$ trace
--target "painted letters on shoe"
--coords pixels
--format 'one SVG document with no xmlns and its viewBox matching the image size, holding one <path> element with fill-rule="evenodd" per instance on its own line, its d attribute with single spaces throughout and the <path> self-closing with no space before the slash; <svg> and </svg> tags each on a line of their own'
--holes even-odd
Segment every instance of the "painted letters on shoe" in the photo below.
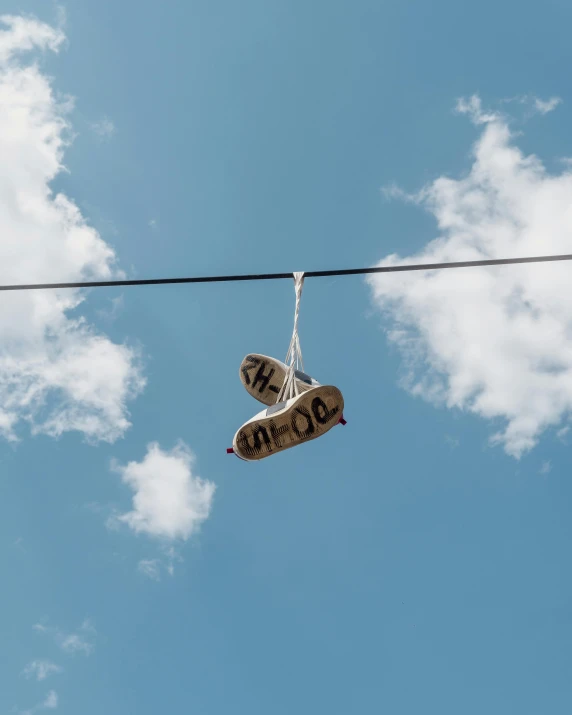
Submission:
<svg viewBox="0 0 572 715">
<path fill-rule="evenodd" d="M 236 455 L 247 461 L 256 461 L 321 436 L 339 423 L 343 413 L 344 405 L 343 396 L 339 389 L 333 386 L 319 386 L 311 388 L 295 397 L 271 406 L 251 419 L 238 430 L 233 441 L 233 449 Z"/>
<path fill-rule="evenodd" d="M 270 357 L 258 354 L 249 354 L 243 359 L 239 371 L 240 378 L 242 383 L 251 396 L 268 406 L 275 405 L 287 373 L 287 366 L 280 361 Z M 300 371 L 295 371 L 298 392 L 304 392 L 319 386 L 318 382 L 308 375 Z"/>
</svg>

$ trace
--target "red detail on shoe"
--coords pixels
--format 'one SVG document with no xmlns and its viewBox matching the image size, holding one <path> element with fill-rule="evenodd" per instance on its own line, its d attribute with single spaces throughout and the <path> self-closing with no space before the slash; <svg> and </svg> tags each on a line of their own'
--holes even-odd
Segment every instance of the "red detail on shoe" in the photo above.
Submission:
<svg viewBox="0 0 572 715">
<path fill-rule="evenodd" d="M 344 418 L 342 413 L 342 416 L 340 417 L 339 424 L 342 424 L 340 425 L 344 426 L 348 423 L 347 422 Z"/>
<path fill-rule="evenodd" d="M 226 453 L 229 454 L 234 453 L 234 449 L 231 447 L 232 448 L 227 448 Z"/>
</svg>

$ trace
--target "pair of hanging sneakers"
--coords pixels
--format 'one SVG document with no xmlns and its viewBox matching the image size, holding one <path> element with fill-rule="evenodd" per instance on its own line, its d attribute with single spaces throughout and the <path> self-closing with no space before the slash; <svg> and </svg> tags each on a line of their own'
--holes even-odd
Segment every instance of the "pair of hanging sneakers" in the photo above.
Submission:
<svg viewBox="0 0 572 715">
<path fill-rule="evenodd" d="M 324 386 L 302 371 L 294 370 L 292 390 L 294 396 L 284 400 L 289 367 L 276 359 L 258 354 L 249 354 L 242 361 L 239 372 L 241 381 L 250 395 L 268 407 L 245 423 L 236 433 L 232 446 L 227 451 L 246 461 L 256 461 L 321 436 L 338 424 L 346 425 L 343 417 L 344 401 L 341 391 L 333 386 Z"/>
</svg>

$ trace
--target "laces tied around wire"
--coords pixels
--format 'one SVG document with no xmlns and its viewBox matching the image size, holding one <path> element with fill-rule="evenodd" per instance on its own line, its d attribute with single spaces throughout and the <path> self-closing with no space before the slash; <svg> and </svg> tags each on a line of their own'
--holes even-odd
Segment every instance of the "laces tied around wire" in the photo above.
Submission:
<svg viewBox="0 0 572 715">
<path fill-rule="evenodd" d="M 301 298 L 304 280 L 304 272 L 294 272 L 293 274 L 296 300 L 293 331 L 285 362 L 288 367 L 283 385 L 277 399 L 278 402 L 290 399 L 298 395 L 299 391 L 295 374 L 296 370 L 304 371 L 303 359 L 298 332 L 298 324 Z"/>
</svg>

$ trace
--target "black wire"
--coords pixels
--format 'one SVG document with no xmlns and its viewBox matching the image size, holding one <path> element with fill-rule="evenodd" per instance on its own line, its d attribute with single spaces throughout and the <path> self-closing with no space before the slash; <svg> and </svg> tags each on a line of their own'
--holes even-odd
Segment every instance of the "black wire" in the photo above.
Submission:
<svg viewBox="0 0 572 715">
<path fill-rule="evenodd" d="M 0 285 L 0 291 L 12 291 L 27 290 L 73 288 L 155 285 L 191 283 L 206 283 L 240 281 L 268 280 L 292 278 L 293 272 L 283 273 L 273 273 L 215 276 L 171 278 L 119 280 L 32 284 Z M 572 254 L 502 259 L 486 259 L 482 260 L 425 264 L 397 265 L 365 268 L 313 271 L 304 272 L 304 278 L 371 274 L 415 271 L 502 265 L 562 261 L 572 260 Z"/>
</svg>

